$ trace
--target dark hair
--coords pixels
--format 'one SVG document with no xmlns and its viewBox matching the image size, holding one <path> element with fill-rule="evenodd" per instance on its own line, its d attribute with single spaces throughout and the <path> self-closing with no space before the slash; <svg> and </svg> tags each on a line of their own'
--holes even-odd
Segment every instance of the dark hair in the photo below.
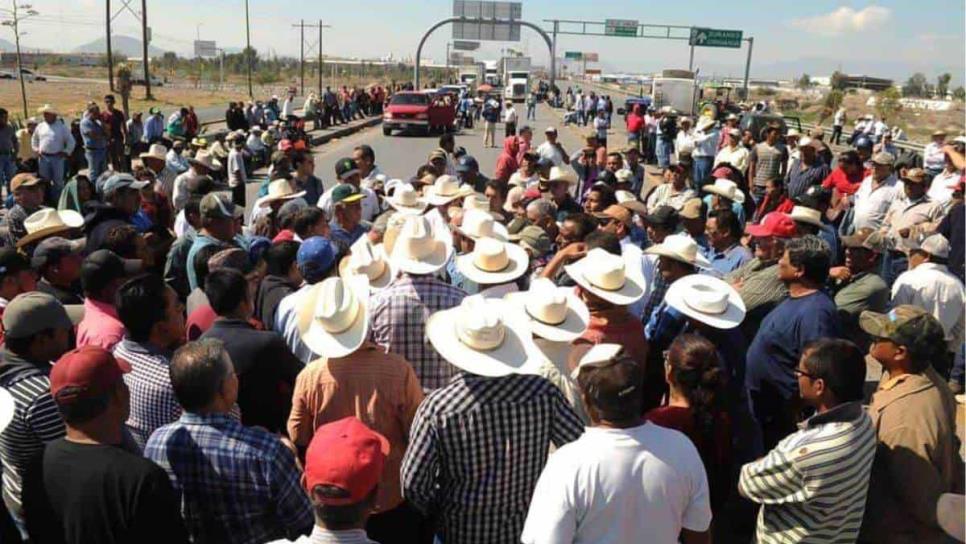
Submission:
<svg viewBox="0 0 966 544">
<path fill-rule="evenodd" d="M 597 223 L 592 215 L 581 212 L 573 212 L 564 217 L 564 222 L 570 222 L 574 224 L 576 228 L 576 238 L 580 241 L 584 241 L 589 234 L 597 230 Z"/>
<path fill-rule="evenodd" d="M 602 249 L 614 255 L 622 255 L 620 240 L 616 234 L 598 229 L 588 234 L 584 240 L 588 250 L 598 248 Z"/>
<path fill-rule="evenodd" d="M 208 262 L 214 255 L 221 251 L 232 247 L 225 244 L 216 243 L 212 243 L 201 248 L 197 251 L 191 264 L 194 268 L 196 280 L 198 286 L 203 286 L 206 278 L 209 272 Z"/>
<path fill-rule="evenodd" d="M 310 491 L 314 514 L 317 520 L 322 521 L 329 530 L 347 530 L 357 526 L 375 503 L 378 487 L 377 485 L 368 496 L 357 503 L 344 505 L 330 505 L 322 504 L 316 501 L 316 496 L 332 499 L 349 499 L 349 493 L 341 488 L 329 485 L 317 485 Z"/>
<path fill-rule="evenodd" d="M 610 364 L 586 367 L 580 371 L 576 381 L 585 397 L 602 418 L 612 421 L 626 421 L 639 418 L 643 410 L 643 397 L 640 390 L 644 380 L 643 368 L 634 359 L 623 353 L 617 356 Z"/>
<path fill-rule="evenodd" d="M 714 425 L 722 406 L 725 378 L 721 371 L 716 347 L 704 337 L 694 334 L 682 334 L 672 342 L 667 352 L 667 361 L 669 365 L 671 378 L 687 400 L 692 412 L 698 431 L 707 439 L 705 443 L 713 442 L 711 436 L 714 431 Z"/>
<path fill-rule="evenodd" d="M 166 319 L 166 308 L 164 303 L 168 287 L 160 276 L 153 274 L 141 274 L 124 282 L 119 288 L 115 297 L 115 304 L 119 319 L 122 323 L 131 339 L 138 342 L 148 341 L 152 327 L 157 323 L 162 322 Z"/>
<path fill-rule="evenodd" d="M 232 312 L 248 298 L 248 283 L 244 275 L 236 269 L 225 268 L 210 272 L 205 280 L 204 291 L 213 310 L 220 316 L 224 316 Z"/>
<path fill-rule="evenodd" d="M 607 158 L 613 157 L 617 158 L 619 161 L 623 161 L 623 157 L 621 153 L 619 152 L 614 151 L 607 153 Z"/>
<path fill-rule="evenodd" d="M 733 236 L 737 238 L 741 238 L 742 231 L 738 217 L 732 210 L 722 209 L 715 209 L 710 212 L 709 217 L 715 218 L 717 222 L 717 227 L 719 230 L 723 228 L 727 230 Z"/>
<path fill-rule="evenodd" d="M 864 397 L 864 387 L 866 376 L 866 364 L 864 352 L 855 344 L 848 340 L 829 338 L 823 338 L 807 343 L 802 352 L 802 363 L 813 379 L 822 379 L 839 403 L 855 401 L 861 401 Z"/>
<path fill-rule="evenodd" d="M 803 269 L 805 278 L 817 284 L 824 284 L 828 276 L 830 265 L 830 250 L 827 243 L 815 235 L 807 235 L 788 240 L 785 245 L 785 249 L 788 253 L 790 262 L 792 266 Z"/>
<path fill-rule="evenodd" d="M 502 198 L 506 198 L 508 194 L 509 189 L 508 184 L 496 179 L 491 179 L 486 182 L 485 187 L 492 188 L 500 194 Z"/>
<path fill-rule="evenodd" d="M 293 241 L 283 241 L 274 244 L 265 252 L 264 257 L 266 264 L 266 274 L 270 275 L 281 276 L 287 275 L 293 263 L 295 263 L 297 258 L 297 253 L 301 243 Z"/>
<path fill-rule="evenodd" d="M 51 328 L 46 328 L 31 335 L 23 337 L 14 338 L 7 336 L 4 340 L 5 348 L 12 353 L 25 356 L 29 354 L 31 344 L 39 337 L 43 336 L 50 338 L 55 334 L 55 329 Z"/>
<path fill-rule="evenodd" d="M 4 115 L 8 115 L 8 110 L 7 110 L 4 108 L 0 108 L 0 116 Z"/>
<path fill-rule="evenodd" d="M 132 225 L 126 224 L 121 224 L 110 228 L 100 249 L 107 249 L 124 259 L 135 259 L 138 257 L 137 244 L 140 234 L 136 228 Z"/>
<path fill-rule="evenodd" d="M 444 144 L 452 142 L 455 146 L 455 139 L 452 133 L 444 133 L 439 137 L 438 144 L 440 148 L 444 147 Z M 371 147 L 370 150 L 371 152 Z"/>
<path fill-rule="evenodd" d="M 601 204 L 606 210 L 606 207 L 617 204 L 617 202 L 614 190 L 608 185 L 600 183 L 596 183 L 590 188 L 590 192 L 598 192 L 600 195 Z"/>
<path fill-rule="evenodd" d="M 184 207 L 184 211 L 186 218 L 189 214 L 200 215 L 200 203 L 203 197 L 200 195 L 190 195 L 188 198 Z"/>
<path fill-rule="evenodd" d="M 375 154 L 373 148 L 368 145 L 365 144 L 354 147 L 354 151 L 359 151 L 363 157 L 365 157 L 372 162 L 375 162 Z"/>
<path fill-rule="evenodd" d="M 311 206 L 300 209 L 294 215 L 292 223 L 292 228 L 297 235 L 303 239 L 307 238 L 311 230 L 320 220 L 324 220 L 324 214 L 322 210 L 315 206 Z"/>
<path fill-rule="evenodd" d="M 60 413 L 66 424 L 73 425 L 81 424 L 94 419 L 104 413 L 109 405 L 113 389 L 96 396 L 90 396 L 86 393 L 68 403 L 61 404 L 54 399 Z M 68 386 L 59 391 L 67 393 L 73 392 L 84 389 L 76 386 Z"/>
<path fill-rule="evenodd" d="M 210 404 L 230 374 L 230 359 L 221 341 L 216 339 L 201 339 L 186 344 L 175 351 L 169 366 L 169 373 L 172 386 L 176 399 L 185 411 L 194 412 L 204 408 Z"/>
<path fill-rule="evenodd" d="M 848 163 L 857 165 L 861 164 L 861 160 L 858 154 L 855 150 L 847 150 L 839 155 L 839 163 L 842 164 Z"/>
<path fill-rule="evenodd" d="M 310 158 L 310 154 L 304 151 L 299 150 L 291 153 L 290 161 L 293 166 L 297 166 L 303 163 L 306 159 Z"/>
</svg>

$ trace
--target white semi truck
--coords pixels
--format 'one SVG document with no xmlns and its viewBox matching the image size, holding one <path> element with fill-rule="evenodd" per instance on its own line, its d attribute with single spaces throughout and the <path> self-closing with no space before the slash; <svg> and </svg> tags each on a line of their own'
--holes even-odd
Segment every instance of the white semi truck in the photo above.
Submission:
<svg viewBox="0 0 966 544">
<path fill-rule="evenodd" d="M 493 87 L 499 87 L 501 84 L 501 80 L 499 72 L 499 62 L 495 60 L 484 61 L 484 74 L 483 78 L 485 83 Z"/>
<path fill-rule="evenodd" d="M 483 67 L 479 64 L 461 66 L 459 70 L 459 78 L 460 84 L 464 85 L 469 89 L 475 90 L 478 85 L 482 83 L 483 77 Z"/>
<path fill-rule="evenodd" d="M 685 115 L 695 115 L 699 88 L 693 73 L 683 70 L 664 70 L 661 76 L 655 76 L 652 81 L 652 91 L 653 105 L 657 108 L 669 106 L 678 112 Z"/>
<path fill-rule="evenodd" d="M 524 102 L 530 91 L 530 85 L 529 81 L 530 77 L 531 59 L 528 57 L 504 57 L 503 63 L 504 99 L 515 102 Z"/>
</svg>

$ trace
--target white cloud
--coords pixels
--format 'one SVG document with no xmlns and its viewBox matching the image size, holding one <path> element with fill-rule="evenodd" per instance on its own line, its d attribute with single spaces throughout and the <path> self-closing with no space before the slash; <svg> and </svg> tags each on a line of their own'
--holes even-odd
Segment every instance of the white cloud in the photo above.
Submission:
<svg viewBox="0 0 966 544">
<path fill-rule="evenodd" d="M 877 28 L 889 20 L 892 14 L 890 9 L 879 6 L 871 5 L 859 10 L 844 6 L 838 8 L 829 13 L 810 17 L 796 18 L 791 21 L 792 26 L 810 33 L 830 35 L 836 35 L 851 32 L 858 32 Z"/>
</svg>

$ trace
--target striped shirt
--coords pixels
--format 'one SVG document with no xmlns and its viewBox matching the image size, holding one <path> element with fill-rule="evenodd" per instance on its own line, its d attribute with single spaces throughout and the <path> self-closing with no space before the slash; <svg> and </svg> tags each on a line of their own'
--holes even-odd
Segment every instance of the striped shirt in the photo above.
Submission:
<svg viewBox="0 0 966 544">
<path fill-rule="evenodd" d="M 178 420 L 182 412 L 181 408 L 175 397 L 169 374 L 170 354 L 164 353 L 149 346 L 126 338 L 114 347 L 114 357 L 127 361 L 133 370 L 122 377 L 130 390 L 130 410 L 127 425 L 139 447 L 143 448 L 151 434 L 155 429 Z"/>
<path fill-rule="evenodd" d="M 8 350 L 4 350 L 4 360 L 0 368 L 0 385 L 10 393 L 14 401 L 14 414 L 10 423 L 0 435 L 0 459 L 2 463 L 2 493 L 4 501 L 11 512 L 22 518 L 21 496 L 23 471 L 32 458 L 43 450 L 45 444 L 64 436 L 65 428 L 58 409 L 50 394 L 49 365 L 39 366 L 22 358 Z"/>
<path fill-rule="evenodd" d="M 431 393 L 418 408 L 410 435 L 410 441 L 401 470 L 404 497 L 419 509 L 439 515 L 438 533 L 447 544 L 487 544 L 518 543 L 535 486 L 546 462 L 550 444 L 559 447 L 578 438 L 583 431 L 582 424 L 560 391 L 543 377 L 529 375 L 511 375 L 494 379 L 459 372 L 447 386 Z"/>
<path fill-rule="evenodd" d="M 849 402 L 812 417 L 803 424 L 803 429 L 787 437 L 762 459 L 742 466 L 738 490 L 746 498 L 763 505 L 759 513 L 757 528 L 757 543 L 851 543 L 857 540 L 864 512 L 876 440 L 870 418 L 859 402 Z"/>
<path fill-rule="evenodd" d="M 432 276 L 419 276 L 403 274 L 383 290 L 373 295 L 369 301 L 370 319 L 370 340 L 401 356 L 411 363 L 425 392 L 444 387 L 456 372 L 455 368 L 442 359 L 430 343 L 425 333 L 425 324 L 432 313 L 458 306 L 466 295 L 464 291 Z"/>
</svg>

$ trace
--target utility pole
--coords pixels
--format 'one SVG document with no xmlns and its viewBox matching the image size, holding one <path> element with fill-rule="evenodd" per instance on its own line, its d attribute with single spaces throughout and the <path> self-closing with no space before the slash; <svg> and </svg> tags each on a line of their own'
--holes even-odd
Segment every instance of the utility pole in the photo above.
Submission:
<svg viewBox="0 0 966 544">
<path fill-rule="evenodd" d="M 300 93 L 303 97 L 305 94 L 305 83 L 304 78 L 305 74 L 304 67 L 304 32 L 305 24 L 303 18 L 300 22 Z"/>
<path fill-rule="evenodd" d="M 23 113 L 25 119 L 29 116 L 24 78 L 22 64 L 22 59 L 20 43 L 20 36 L 19 25 L 21 21 L 40 14 L 30 6 L 24 3 L 18 6 L 15 0 L 11 0 L 12 10 L 0 9 L 0 13 L 5 13 L 11 16 L 11 20 L 3 21 L 2 26 L 9 26 L 13 29 L 15 40 L 16 54 L 17 78 L 19 79 L 21 92 Z M 25 10 L 25 14 L 21 15 L 19 11 L 21 9 Z"/>
<path fill-rule="evenodd" d="M 106 49 L 110 91 L 115 92 L 114 82 L 113 63 L 111 37 L 111 0 L 106 0 Z"/>
<path fill-rule="evenodd" d="M 448 80 L 450 76 L 450 50 L 451 42 L 447 41 L 446 46 L 446 54 L 445 69 L 446 79 Z"/>
<path fill-rule="evenodd" d="M 252 60 L 250 40 L 249 4 L 248 0 L 245 0 L 245 11 L 246 33 L 246 63 L 247 73 L 248 93 L 250 98 L 253 98 L 252 79 Z"/>
<path fill-rule="evenodd" d="M 318 37 L 318 93 L 318 97 L 320 101 L 322 98 L 322 83 L 323 79 L 322 74 L 322 64 L 323 60 L 322 49 L 322 37 L 323 23 L 321 18 L 318 23 L 319 36 Z"/>
<path fill-rule="evenodd" d="M 317 24 L 306 24 L 303 18 L 298 25 L 291 25 L 300 29 L 301 40 L 300 45 L 300 66 L 301 94 L 305 96 L 304 68 L 305 60 L 305 51 L 317 46 L 318 90 L 319 97 L 322 97 L 322 64 L 323 60 L 322 49 L 322 30 L 325 28 L 331 28 L 331 26 L 323 24 L 321 18 Z M 317 42 L 309 44 L 306 48 L 305 35 L 305 31 L 306 27 L 311 29 L 318 28 L 318 34 Z"/>
<path fill-rule="evenodd" d="M 146 100 L 153 100 L 151 89 L 151 85 L 149 63 L 149 40 L 147 23 L 146 0 L 142 0 L 142 45 L 143 67 L 146 95 Z"/>
<path fill-rule="evenodd" d="M 745 70 L 743 86 L 743 92 L 744 96 L 741 98 L 744 100 L 748 100 L 748 93 L 750 70 L 752 56 L 752 52 L 754 41 L 754 37 L 749 37 L 745 39 L 748 41 L 748 50 Z"/>
</svg>

